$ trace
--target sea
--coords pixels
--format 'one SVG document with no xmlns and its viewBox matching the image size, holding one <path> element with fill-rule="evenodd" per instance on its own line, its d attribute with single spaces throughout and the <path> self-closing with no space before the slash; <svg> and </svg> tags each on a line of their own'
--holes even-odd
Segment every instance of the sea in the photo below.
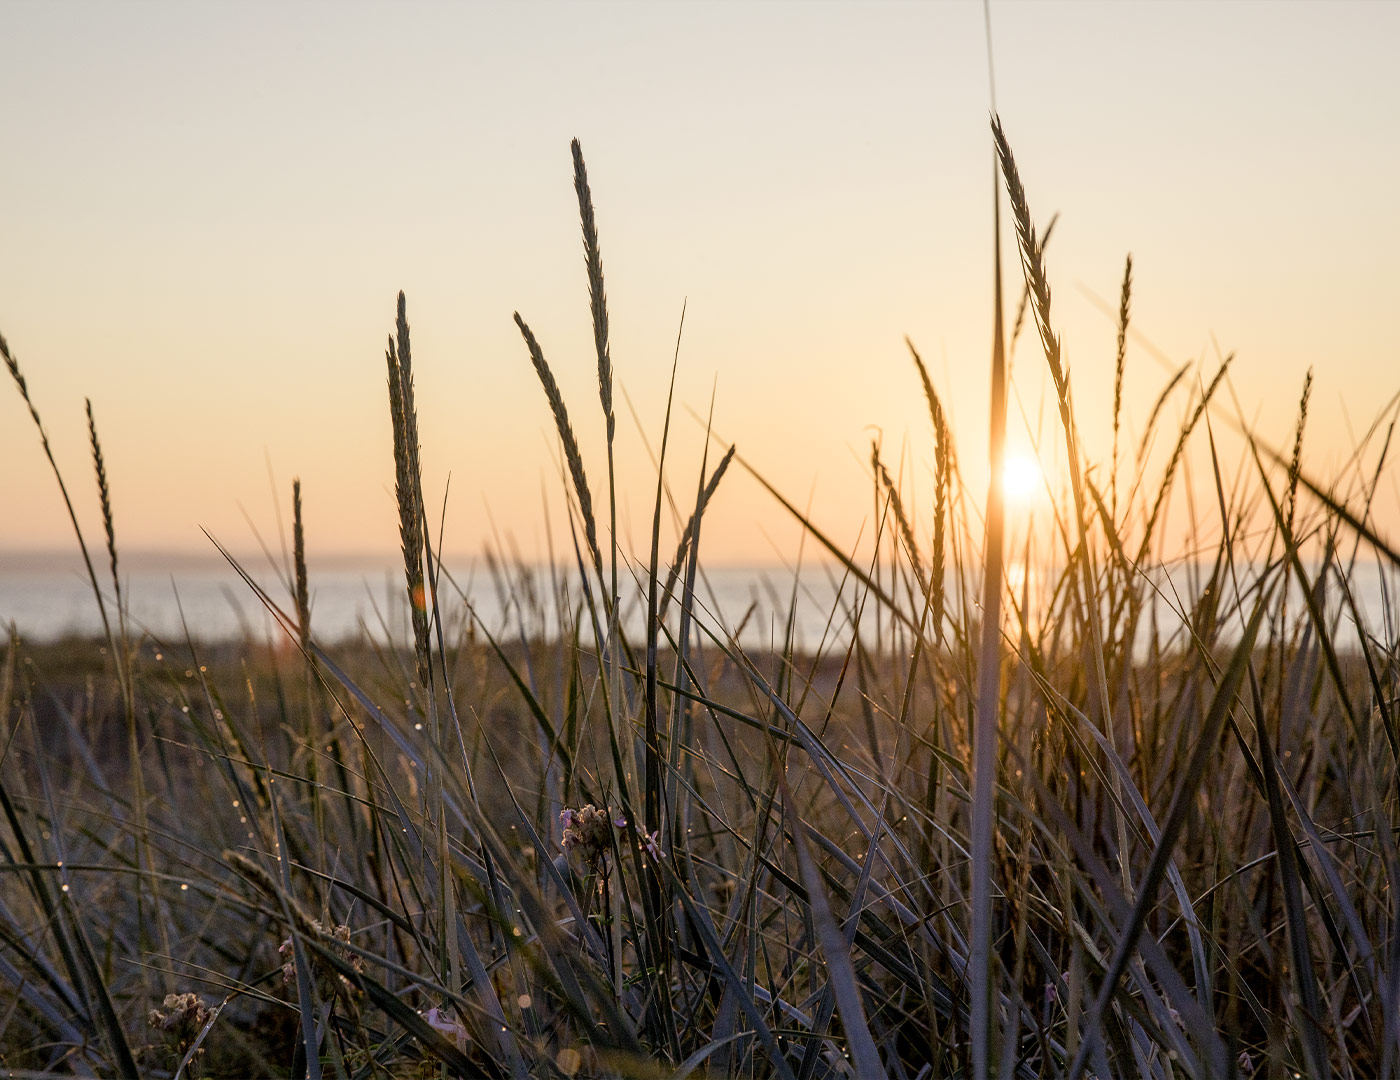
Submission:
<svg viewBox="0 0 1400 1080">
<path fill-rule="evenodd" d="M 869 581 L 892 596 L 917 620 L 922 614 L 920 599 L 907 577 L 892 579 L 889 567 L 865 568 L 865 583 L 837 563 L 701 568 L 695 583 L 694 632 L 759 650 L 782 649 L 789 640 L 798 652 L 820 652 L 848 642 L 856 629 L 871 646 L 909 641 L 884 606 L 872 599 Z M 130 635 L 158 643 L 251 641 L 274 643 L 288 635 L 286 616 L 295 611 L 289 570 L 278 553 L 222 559 L 141 552 L 119 563 L 120 601 Z M 489 559 L 445 560 L 437 590 L 445 627 L 455 633 L 541 641 L 555 640 L 577 621 L 589 639 L 589 600 L 576 567 L 506 566 Z M 403 569 L 387 558 L 341 557 L 308 567 L 312 634 L 325 645 L 368 640 L 401 644 L 412 639 Z M 0 627 L 34 643 L 103 635 L 102 613 L 81 557 L 47 553 L 0 553 Z M 1305 566 L 1334 640 L 1341 648 L 1356 647 L 1363 633 L 1373 645 L 1394 650 L 1400 637 L 1393 619 L 1400 574 L 1393 566 L 1358 560 L 1344 576 L 1334 568 L 1318 586 L 1318 566 Z M 1184 561 L 1147 579 L 1153 609 L 1134 648 L 1146 652 L 1153 623 L 1160 643 L 1180 638 L 1189 611 L 1208 583 L 1210 566 Z M 1035 627 L 1057 577 L 1012 563 L 1006 571 L 1013 603 L 1003 604 L 1008 638 L 1019 637 L 1019 610 L 1025 606 Z M 619 566 L 622 620 L 630 635 L 640 634 L 647 620 L 646 574 L 639 568 Z M 950 571 L 944 582 L 950 619 L 980 610 L 979 574 Z M 1235 610 L 1235 580 L 1248 608 L 1254 602 L 1258 567 L 1245 565 L 1226 578 L 1222 607 Z M 104 551 L 94 566 L 108 616 L 115 623 L 118 599 Z M 1289 620 L 1306 617 L 1307 602 L 1295 578 L 1288 597 Z M 1237 614 L 1224 620 L 1223 638 L 1236 637 L 1244 620 Z M 676 630 L 679 604 L 666 606 L 667 625 Z"/>
</svg>

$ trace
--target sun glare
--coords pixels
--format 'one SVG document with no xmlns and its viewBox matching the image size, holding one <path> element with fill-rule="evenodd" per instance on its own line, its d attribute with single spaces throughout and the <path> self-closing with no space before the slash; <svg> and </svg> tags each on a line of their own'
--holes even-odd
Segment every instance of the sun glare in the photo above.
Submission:
<svg viewBox="0 0 1400 1080">
<path fill-rule="evenodd" d="M 1003 494 L 1009 502 L 1022 503 L 1030 501 L 1042 485 L 1042 471 L 1037 460 L 1025 455 L 1010 455 L 1004 461 L 1002 473 Z"/>
</svg>

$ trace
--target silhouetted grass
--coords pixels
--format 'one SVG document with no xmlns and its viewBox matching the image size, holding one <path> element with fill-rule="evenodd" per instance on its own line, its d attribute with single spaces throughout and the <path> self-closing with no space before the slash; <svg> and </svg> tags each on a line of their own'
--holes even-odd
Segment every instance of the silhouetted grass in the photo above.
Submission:
<svg viewBox="0 0 1400 1080">
<path fill-rule="evenodd" d="M 30 645 L 12 636 L 0 666 L 0 1054 L 12 1074 L 400 1076 L 1105 1077 L 1394 1076 L 1400 1045 L 1396 817 L 1400 643 L 1390 599 L 1397 559 L 1373 522 L 1389 444 L 1384 423 L 1342 475 L 1314 477 L 1302 449 L 1310 375 L 1287 457 L 1248 431 L 1242 474 L 1221 469 L 1213 422 L 1245 428 L 1221 407 L 1229 361 L 1188 402 L 1161 469 L 1147 452 L 1189 369 L 1169 381 L 1117 472 L 1132 264 L 1125 267 L 1117 325 L 1112 416 L 1078 417 L 1051 314 L 1048 269 L 1009 143 L 997 122 L 993 139 L 1014 219 L 1027 300 L 1055 390 L 1072 495 L 1054 510 L 1053 543 L 1018 580 L 1005 572 L 997 500 L 965 489 L 953 447 L 954 409 L 913 353 L 934 436 L 914 451 L 932 465 L 934 493 L 915 499 L 876 447 L 870 463 L 878 516 L 863 547 L 846 552 L 730 446 L 701 468 L 688 521 L 662 535 L 669 402 L 646 551 L 625 553 L 615 533 L 613 363 L 592 194 L 578 143 L 572 147 L 607 445 L 581 447 L 536 335 L 515 316 L 564 450 L 572 556 L 543 595 L 514 558 L 493 553 L 494 584 L 511 600 L 504 626 L 481 621 L 425 532 L 406 304 L 400 294 L 386 357 L 410 639 L 322 645 L 310 621 L 317 555 L 305 545 L 300 484 L 294 485 L 295 580 L 286 598 L 255 590 L 286 635 L 278 647 L 130 638 L 119 592 L 104 641 Z M 822 641 L 802 652 L 791 617 L 771 651 L 746 651 L 703 594 L 703 525 L 733 462 L 755 477 L 809 531 L 843 584 Z M 1189 573 L 1162 561 L 1166 512 L 1185 462 L 1208 451 L 1215 504 L 1188 504 Z M 89 429 L 112 571 L 118 567 L 110 479 L 89 408 Z M 586 461 L 607 452 L 610 536 L 597 532 Z M 1354 568 L 1364 555 L 1383 564 L 1381 610 L 1362 611 Z M 1113 436 L 1108 482 L 1081 456 L 1079 423 Z M 0 348 L 48 451 L 28 385 L 2 338 Z M 1006 361 L 997 276 L 992 378 Z"/>
</svg>

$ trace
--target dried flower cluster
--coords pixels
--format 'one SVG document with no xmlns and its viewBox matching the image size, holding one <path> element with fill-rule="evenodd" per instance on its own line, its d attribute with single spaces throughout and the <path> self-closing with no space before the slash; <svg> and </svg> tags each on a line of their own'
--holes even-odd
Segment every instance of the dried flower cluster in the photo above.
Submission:
<svg viewBox="0 0 1400 1080">
<path fill-rule="evenodd" d="M 148 1018 L 148 1025 L 162 1034 L 162 1046 L 173 1062 L 178 1065 L 196 1042 L 200 1032 L 214 1014 L 196 993 L 171 994 L 166 995 L 161 1007 L 150 1011 Z M 189 1068 L 190 1075 L 196 1075 L 195 1063 L 192 1059 Z M 204 1053 L 202 1047 L 195 1056 L 196 1059 Z"/>
<path fill-rule="evenodd" d="M 561 844 L 566 852 L 577 851 L 589 866 L 597 866 L 611 849 L 613 828 L 624 828 L 627 820 L 620 816 L 614 821 L 610 819 L 606 810 L 588 804 L 578 809 L 563 809 L 559 818 L 562 833 Z"/>
<path fill-rule="evenodd" d="M 612 819 L 606 810 L 588 804 L 578 809 L 564 809 L 558 818 L 562 831 L 561 845 L 566 852 L 578 851 L 583 860 L 591 867 L 597 867 L 612 848 L 614 829 L 626 829 L 628 822 L 621 814 Z M 653 859 L 661 859 L 659 833 L 641 836 L 642 850 Z"/>
<path fill-rule="evenodd" d="M 350 999 L 360 992 L 346 977 L 316 957 L 311 956 L 311 967 L 316 979 L 316 989 L 324 998 L 337 994 Z M 296 982 L 295 951 L 292 939 L 289 935 L 279 946 L 279 955 L 283 958 L 282 973 L 284 986 L 294 986 Z M 351 931 L 348 925 L 339 925 L 327 930 L 316 920 L 311 924 L 319 937 L 330 942 L 349 943 Z M 363 960 L 357 953 L 345 948 L 337 950 L 357 973 L 363 971 Z"/>
</svg>

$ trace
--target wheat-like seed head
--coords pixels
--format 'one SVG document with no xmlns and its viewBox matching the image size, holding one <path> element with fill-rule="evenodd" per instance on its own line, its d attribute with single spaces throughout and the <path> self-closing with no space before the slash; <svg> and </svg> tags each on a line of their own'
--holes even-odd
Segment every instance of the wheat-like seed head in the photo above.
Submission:
<svg viewBox="0 0 1400 1080">
<path fill-rule="evenodd" d="M 1032 308 L 1060 403 L 1061 414 L 1068 421 L 1069 393 L 1067 376 L 1062 366 L 1060 341 L 1052 331 L 1050 322 L 1051 294 L 1044 267 L 1042 243 L 1037 240 L 1025 194 L 1011 149 L 1003 131 L 999 118 L 993 117 L 992 128 L 1015 223 L 1023 270 L 1032 301 Z"/>
<path fill-rule="evenodd" d="M 16 358 L 13 357 L 3 336 L 0 336 L 0 352 L 12 376 L 36 426 L 40 430 L 41 436 L 47 442 L 42 423 L 29 393 L 26 380 L 21 371 Z"/>
<path fill-rule="evenodd" d="M 1014 351 L 1015 345 L 1021 332 L 1030 297 L 1030 291 L 1028 286 L 1024 284 L 1017 311 L 1010 342 L 1009 351 Z M 1039 242 L 1042 253 L 1052 235 L 1059 216 L 1057 211 L 1051 217 Z"/>
<path fill-rule="evenodd" d="M 84 399 L 90 437 L 90 444 L 98 486 L 101 509 L 109 557 L 110 569 L 117 597 L 120 597 L 120 578 L 118 572 L 118 560 L 114 529 L 114 522 L 107 474 L 90 399 Z"/>
<path fill-rule="evenodd" d="M 401 544 L 414 638 L 416 665 L 420 684 L 426 691 L 430 684 L 429 651 L 430 646 L 423 573 L 424 539 L 416 428 L 416 411 L 413 406 L 411 370 L 404 364 L 405 353 L 409 348 L 405 298 L 401 291 L 398 302 L 397 337 L 389 336 L 386 354 L 396 477 L 396 498 L 399 515 Z"/>
<path fill-rule="evenodd" d="M 879 455 L 878 444 L 872 441 L 872 466 L 887 495 L 903 543 L 906 549 L 922 595 L 927 596 L 929 586 L 912 527 L 905 510 L 897 488 Z"/>
<path fill-rule="evenodd" d="M 1310 366 L 1306 374 L 1299 404 L 1298 417 L 1292 456 L 1290 466 L 1285 518 L 1289 536 L 1293 534 L 1296 509 L 1297 488 L 1301 471 L 1301 454 L 1310 398 L 1313 382 L 1313 370 Z"/>
<path fill-rule="evenodd" d="M 598 543 L 591 496 L 578 446 L 561 393 L 534 334 L 517 311 L 514 320 L 522 335 L 553 415 L 579 502 L 587 545 L 600 578 L 602 574 L 601 552 Z"/>
<path fill-rule="evenodd" d="M 411 482 L 412 508 L 414 514 L 419 566 L 416 571 L 416 582 L 421 589 L 422 581 L 423 524 L 425 510 L 422 489 L 420 450 L 412 368 L 409 327 L 406 320 L 406 298 L 404 292 L 400 291 L 397 300 L 396 331 L 401 385 L 404 432 L 404 446 L 408 464 L 408 475 Z"/>
<path fill-rule="evenodd" d="M 572 139 L 571 146 L 574 169 L 574 184 L 579 205 L 597 357 L 600 398 L 607 425 L 607 436 L 610 444 L 613 438 L 615 425 L 613 407 L 613 377 L 610 353 L 608 313 L 594 207 L 580 144 L 577 139 Z"/>
<path fill-rule="evenodd" d="M 939 404 L 933 417 L 937 442 L 935 456 L 935 484 L 936 488 L 931 583 L 933 590 L 933 616 L 936 638 L 941 644 L 943 633 L 943 618 L 946 601 L 944 587 L 945 565 L 945 541 L 951 480 L 951 444 L 945 416 Z"/>
<path fill-rule="evenodd" d="M 1113 434 L 1110 481 L 1112 493 L 1112 503 L 1115 515 L 1117 508 L 1117 472 L 1123 378 L 1125 363 L 1126 344 L 1130 313 L 1132 282 L 1132 257 L 1130 253 L 1126 258 L 1124 274 L 1120 295 L 1112 422 Z"/>
<path fill-rule="evenodd" d="M 928 404 L 936 441 L 935 450 L 935 506 L 931 582 L 933 590 L 933 616 L 936 637 L 941 641 L 944 609 L 945 539 L 946 522 L 951 473 L 951 446 L 944 411 L 926 367 L 912 341 L 906 337 L 906 342 L 919 374 Z"/>
<path fill-rule="evenodd" d="M 301 483 L 298 477 L 293 480 L 293 550 L 295 581 L 295 598 L 298 622 L 299 640 L 304 653 L 310 657 L 310 632 L 309 587 L 305 554 L 305 544 L 302 509 Z"/>
</svg>

